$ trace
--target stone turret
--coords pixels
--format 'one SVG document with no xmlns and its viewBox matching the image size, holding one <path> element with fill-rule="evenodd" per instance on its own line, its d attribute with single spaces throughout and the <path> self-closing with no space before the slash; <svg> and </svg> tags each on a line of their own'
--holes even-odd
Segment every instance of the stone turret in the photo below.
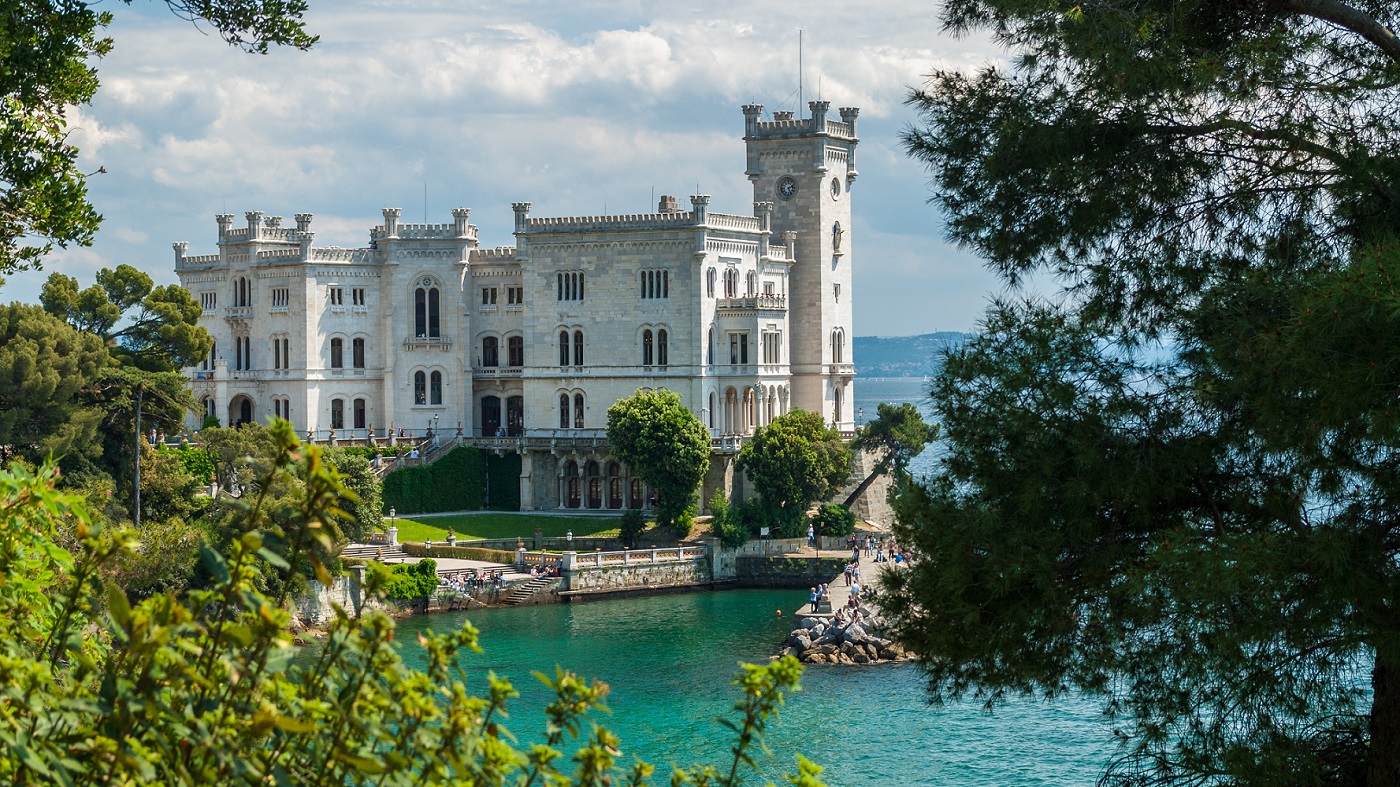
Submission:
<svg viewBox="0 0 1400 787">
<path fill-rule="evenodd" d="M 531 207 L 531 202 L 516 202 L 511 204 L 515 215 L 515 232 L 524 232 Z"/>
<path fill-rule="evenodd" d="M 760 258 L 768 256 L 769 251 L 773 206 L 773 201 L 757 201 L 753 203 L 754 216 L 760 220 L 761 233 L 759 237 L 759 245 L 758 254 Z"/>
<path fill-rule="evenodd" d="M 811 114 L 812 130 L 818 133 L 824 133 L 826 130 L 826 116 L 830 106 L 830 102 L 826 101 L 810 101 L 808 103 Z"/>
<path fill-rule="evenodd" d="M 263 214 L 263 211 L 249 211 L 245 213 L 245 218 L 247 222 L 248 235 L 251 240 L 259 237 Z"/>
<path fill-rule="evenodd" d="M 397 208 L 383 208 L 382 212 L 384 220 L 384 236 L 387 238 L 396 238 L 398 233 L 398 220 L 401 215 L 401 209 Z"/>
<path fill-rule="evenodd" d="M 282 216 L 269 216 L 265 218 L 265 226 L 268 228 L 275 229 L 280 228 L 282 220 Z"/>
<path fill-rule="evenodd" d="M 294 216 L 298 231 L 305 232 L 309 231 L 311 223 L 314 215 L 310 213 L 297 213 Z"/>
<path fill-rule="evenodd" d="M 234 218 L 233 214 L 222 213 L 216 215 L 216 221 L 218 225 L 218 237 L 222 241 L 231 228 Z"/>
<path fill-rule="evenodd" d="M 758 124 L 762 115 L 763 105 L 759 104 L 746 104 L 741 108 L 745 117 L 745 137 L 754 136 L 758 131 Z"/>
<path fill-rule="evenodd" d="M 710 195 L 693 195 L 690 199 L 692 206 L 694 223 L 698 225 L 706 224 L 708 207 L 710 200 Z"/>
<path fill-rule="evenodd" d="M 839 113 L 842 121 L 850 127 L 851 135 L 856 137 L 856 120 L 860 110 L 854 107 L 841 107 Z"/>
<path fill-rule="evenodd" d="M 177 269 L 181 267 L 187 255 L 188 242 L 181 241 L 172 243 L 175 256 Z"/>
<path fill-rule="evenodd" d="M 454 231 L 457 237 L 464 237 L 468 234 L 467 230 L 468 226 L 468 220 L 471 212 L 469 208 L 455 208 L 451 211 L 454 219 Z"/>
</svg>

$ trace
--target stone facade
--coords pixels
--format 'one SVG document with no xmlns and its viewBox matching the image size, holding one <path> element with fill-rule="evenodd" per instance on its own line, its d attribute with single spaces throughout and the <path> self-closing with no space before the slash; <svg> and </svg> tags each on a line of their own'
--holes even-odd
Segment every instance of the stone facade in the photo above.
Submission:
<svg viewBox="0 0 1400 787">
<path fill-rule="evenodd" d="M 828 102 L 811 102 L 809 119 L 780 112 L 765 122 L 758 104 L 743 107 L 752 210 L 744 214 L 714 212 L 706 195 L 693 195 L 685 211 L 674 197 L 663 196 L 654 214 L 537 218 L 528 202 L 513 203 L 515 245 L 483 248 L 467 208 L 453 209 L 450 224 L 402 224 L 400 210 L 388 207 L 363 248 L 317 247 L 310 214 L 295 214 L 295 228 L 255 210 L 235 229 L 233 214 L 218 215 L 218 253 L 189 256 L 186 243 L 174 243 L 178 279 L 205 306 L 201 322 L 217 341 L 208 361 L 188 370 L 195 395 L 224 425 L 282 416 L 316 441 L 436 436 L 493 442 L 511 438 L 525 457 L 521 476 L 522 508 L 612 508 L 647 506 L 648 491 L 612 458 L 602 437 L 609 405 L 641 388 L 675 390 L 714 435 L 720 468 L 707 481 L 705 493 L 739 484 L 727 461 L 744 436 L 794 407 L 819 412 L 843 430 L 853 430 L 851 187 L 855 179 L 856 109 L 839 109 L 840 120 L 828 119 Z"/>
</svg>

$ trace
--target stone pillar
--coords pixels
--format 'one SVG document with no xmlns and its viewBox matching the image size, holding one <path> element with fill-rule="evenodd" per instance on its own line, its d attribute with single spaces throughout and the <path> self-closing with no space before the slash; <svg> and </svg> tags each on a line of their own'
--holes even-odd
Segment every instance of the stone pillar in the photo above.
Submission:
<svg viewBox="0 0 1400 787">
<path fill-rule="evenodd" d="M 391 547 L 398 547 L 398 528 L 395 526 L 391 526 L 388 530 L 388 545 Z"/>
<path fill-rule="evenodd" d="M 522 569 L 526 566 L 526 562 L 525 558 L 527 551 L 522 545 L 516 549 L 516 555 L 515 564 L 518 568 Z"/>
</svg>

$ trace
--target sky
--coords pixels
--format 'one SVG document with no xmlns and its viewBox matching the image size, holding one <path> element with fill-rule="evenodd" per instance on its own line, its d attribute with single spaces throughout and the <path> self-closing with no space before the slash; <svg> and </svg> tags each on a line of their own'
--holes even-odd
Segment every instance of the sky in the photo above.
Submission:
<svg viewBox="0 0 1400 787">
<path fill-rule="evenodd" d="M 248 55 L 169 13 L 164 3 L 112 4 L 114 51 L 97 63 L 102 85 L 92 105 L 74 109 L 69 125 L 85 171 L 107 170 L 90 178 L 91 199 L 105 219 L 93 246 L 56 250 L 41 272 L 9 275 L 0 297 L 34 302 L 49 271 L 62 271 L 89 285 L 98 269 L 128 262 L 162 283 L 174 283 L 172 241 L 188 241 L 190 255 L 216 252 L 215 214 L 262 210 L 270 216 L 312 212 L 317 245 L 364 246 L 384 207 L 400 207 L 406 223 L 427 221 L 448 224 L 452 207 L 469 207 L 483 247 L 514 245 L 511 201 L 533 202 L 532 217 L 653 212 L 655 195 L 708 193 L 717 212 L 749 214 L 753 197 L 744 170 L 742 103 L 762 103 L 766 110 L 799 110 L 799 72 L 803 97 L 859 108 L 858 178 L 852 192 L 855 334 L 896 336 L 947 330 L 971 331 L 998 283 L 976 257 L 945 242 L 940 214 L 929 202 L 928 172 L 904 153 L 898 137 L 916 118 L 903 99 L 933 68 L 975 68 L 1000 55 L 986 40 L 954 38 L 941 32 L 934 3 L 718 0 L 703 3 L 498 0 L 489 3 L 311 0 L 307 28 L 322 39 L 312 50 Z"/>
</svg>

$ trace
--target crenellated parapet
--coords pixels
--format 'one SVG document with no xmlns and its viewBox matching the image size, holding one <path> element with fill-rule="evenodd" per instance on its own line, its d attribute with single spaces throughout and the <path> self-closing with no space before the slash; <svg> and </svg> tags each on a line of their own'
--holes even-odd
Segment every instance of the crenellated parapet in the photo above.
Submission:
<svg viewBox="0 0 1400 787">
<path fill-rule="evenodd" d="M 857 140 L 855 121 L 859 109 L 848 107 L 839 109 L 840 121 L 827 118 L 831 102 L 823 101 L 813 101 L 808 104 L 810 116 L 806 118 L 794 118 L 793 111 L 774 111 L 772 121 L 761 120 L 763 105 L 753 104 L 744 106 L 746 140 L 769 138 L 796 138 L 821 135 L 839 139 L 853 141 Z"/>
<path fill-rule="evenodd" d="M 510 263 L 516 261 L 517 251 L 516 247 L 508 246 L 499 246 L 489 249 L 472 249 L 469 260 L 472 264 L 491 264 Z"/>
</svg>

